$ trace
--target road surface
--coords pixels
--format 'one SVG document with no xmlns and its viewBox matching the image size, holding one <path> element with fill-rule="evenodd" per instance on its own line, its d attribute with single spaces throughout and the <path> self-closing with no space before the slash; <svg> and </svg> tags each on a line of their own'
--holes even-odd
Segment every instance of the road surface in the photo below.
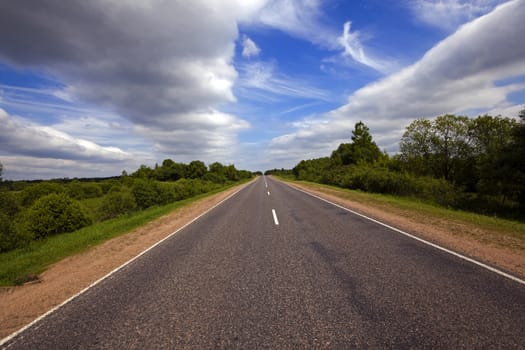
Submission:
<svg viewBox="0 0 525 350">
<path fill-rule="evenodd" d="M 441 348 L 446 349 L 469 348 L 525 348 L 525 285 L 415 240 L 296 190 L 269 177 L 261 177 L 234 196 L 170 238 L 2 345 L 10 349 L 185 349 L 335 348 Z"/>
</svg>

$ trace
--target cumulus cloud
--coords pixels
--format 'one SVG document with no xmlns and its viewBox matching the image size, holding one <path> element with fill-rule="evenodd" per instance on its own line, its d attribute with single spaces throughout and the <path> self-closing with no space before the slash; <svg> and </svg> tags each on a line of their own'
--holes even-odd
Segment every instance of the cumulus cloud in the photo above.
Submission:
<svg viewBox="0 0 525 350">
<path fill-rule="evenodd" d="M 243 50 L 242 51 L 242 56 L 249 58 L 250 57 L 254 56 L 258 56 L 261 50 L 260 49 L 253 40 L 248 37 L 248 36 L 244 35 L 242 41 Z"/>
<path fill-rule="evenodd" d="M 194 138 L 202 142 L 193 146 L 193 153 L 196 158 L 203 152 L 218 146 L 216 142 L 206 143 L 213 137 L 201 137 L 201 132 L 205 135 L 224 132 L 214 118 L 220 118 L 216 113 L 209 114 L 200 125 L 201 129 L 194 129 L 191 123 L 187 124 L 187 116 L 218 108 L 222 104 L 235 101 L 232 89 L 238 75 L 232 64 L 235 42 L 238 35 L 237 22 L 251 16 L 265 3 L 256 1 L 248 3 L 239 0 L 175 2 L 152 0 L 137 2 L 106 1 L 102 0 L 86 1 L 21 0 L 2 4 L 0 15 L 0 60 L 14 66 L 33 69 L 51 76 L 66 85 L 60 95 L 75 101 L 81 101 L 105 108 L 132 121 L 146 137 L 156 137 L 156 129 L 179 132 L 192 130 Z M 169 153 L 177 154 L 177 149 L 167 149 L 166 138 L 152 139 Z M 241 118 L 231 115 L 235 125 L 244 123 Z"/>
<path fill-rule="evenodd" d="M 123 161 L 131 158 L 131 155 L 115 147 L 103 147 L 90 141 L 75 138 L 65 133 L 51 127 L 40 126 L 8 115 L 4 110 L 0 109 L 0 124 L 3 126 L 0 129 L 0 147 L 3 152 L 40 157 L 63 159 L 70 159 L 87 160 L 99 162 L 108 162 Z"/>
<path fill-rule="evenodd" d="M 490 13 L 463 26 L 455 33 L 438 44 L 426 53 L 422 59 L 401 71 L 374 83 L 368 85 L 352 94 L 344 106 L 299 125 L 290 133 L 273 139 L 271 144 L 273 153 L 282 156 L 289 167 L 302 157 L 303 150 L 311 150 L 309 157 L 328 155 L 340 142 L 348 142 L 353 125 L 361 119 L 369 126 L 380 146 L 392 151 L 397 150 L 397 143 L 406 125 L 416 117 L 431 117 L 446 113 L 465 113 L 471 110 L 493 110 L 509 108 L 508 95 L 525 89 L 525 83 L 502 83 L 506 79 L 523 77 L 525 73 L 525 47 L 522 36 L 525 31 L 525 1 L 517 0 L 502 5 Z"/>
</svg>

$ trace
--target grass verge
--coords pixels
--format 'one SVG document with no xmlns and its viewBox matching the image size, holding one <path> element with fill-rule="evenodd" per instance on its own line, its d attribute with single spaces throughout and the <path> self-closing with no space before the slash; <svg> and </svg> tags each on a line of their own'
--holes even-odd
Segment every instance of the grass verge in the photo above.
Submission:
<svg viewBox="0 0 525 350">
<path fill-rule="evenodd" d="M 203 194 L 163 206 L 156 206 L 128 215 L 97 223 L 73 232 L 52 236 L 46 239 L 30 243 L 27 247 L 0 254 L 0 286 L 7 286 L 18 285 L 33 280 L 49 266 L 66 257 L 79 253 L 113 238 L 129 232 L 179 208 L 190 204 L 205 197 L 221 192 L 244 182 L 240 182 Z"/>
<path fill-rule="evenodd" d="M 297 181 L 284 178 L 279 178 L 284 181 L 298 184 L 314 190 L 333 195 L 343 199 L 360 203 L 383 210 L 388 210 L 395 214 L 411 218 L 420 217 L 428 219 L 427 222 L 442 221 L 455 222 L 453 223 L 460 224 L 449 228 L 453 231 L 464 226 L 474 227 L 474 229 L 489 232 L 493 235 L 511 237 L 521 242 L 520 246 L 525 247 L 525 223 L 496 217 L 486 216 L 474 213 L 451 209 L 427 203 L 417 199 L 388 195 L 369 193 L 332 186 L 304 181 Z M 487 243 L 502 245 L 501 240 L 497 239 Z M 451 232 L 457 234 L 462 234 L 465 232 Z M 520 248 L 515 246 L 509 248 Z"/>
</svg>

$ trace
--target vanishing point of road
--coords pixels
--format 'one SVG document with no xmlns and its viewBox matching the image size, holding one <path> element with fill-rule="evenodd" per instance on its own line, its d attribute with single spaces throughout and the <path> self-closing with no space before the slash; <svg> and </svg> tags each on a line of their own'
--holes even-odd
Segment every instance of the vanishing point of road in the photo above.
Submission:
<svg viewBox="0 0 525 350">
<path fill-rule="evenodd" d="M 313 349 L 383 348 L 482 349 L 490 348 L 511 349 L 525 348 L 525 285 L 518 280 L 514 280 L 414 239 L 336 206 L 308 195 L 270 177 L 260 177 L 233 196 L 160 244 L 4 343 L 2 347 L 12 349 Z"/>
</svg>

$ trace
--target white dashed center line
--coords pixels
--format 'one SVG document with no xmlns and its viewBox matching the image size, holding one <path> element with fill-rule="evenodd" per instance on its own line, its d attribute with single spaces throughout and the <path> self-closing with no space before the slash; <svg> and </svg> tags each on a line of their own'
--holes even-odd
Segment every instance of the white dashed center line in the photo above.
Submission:
<svg viewBox="0 0 525 350">
<path fill-rule="evenodd" d="M 272 212 L 275 225 L 279 225 L 279 223 L 276 212 L 275 213 L 275 209 L 272 209 Z"/>
</svg>

